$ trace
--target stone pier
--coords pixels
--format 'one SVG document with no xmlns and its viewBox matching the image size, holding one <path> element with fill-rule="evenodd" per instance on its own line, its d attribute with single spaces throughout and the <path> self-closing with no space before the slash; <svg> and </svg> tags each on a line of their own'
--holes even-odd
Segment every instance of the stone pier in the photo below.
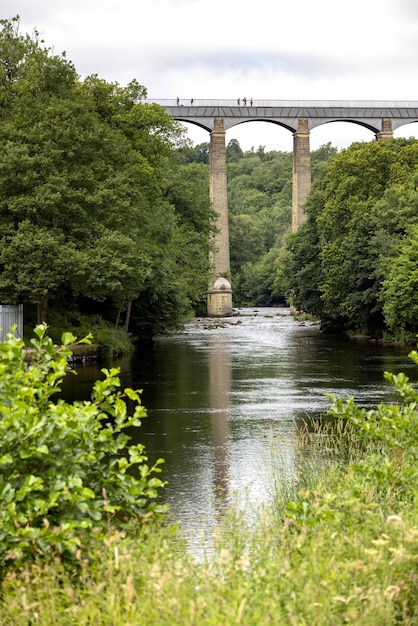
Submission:
<svg viewBox="0 0 418 626">
<path fill-rule="evenodd" d="M 207 309 L 209 316 L 216 317 L 228 316 L 232 314 L 232 295 L 230 269 L 229 234 L 227 190 L 226 148 L 224 118 L 215 116 L 213 129 L 210 136 L 210 196 L 213 209 L 217 215 L 215 223 L 216 231 L 212 238 L 210 251 L 211 273 L 208 291 Z"/>
<path fill-rule="evenodd" d="M 392 120 L 389 118 L 384 118 L 382 119 L 382 123 L 381 130 L 377 133 L 376 134 L 376 139 L 379 140 L 389 140 L 393 139 L 393 137 Z"/>
<path fill-rule="evenodd" d="M 292 232 L 295 232 L 302 223 L 307 219 L 302 207 L 311 189 L 311 170 L 310 147 L 310 135 L 307 117 L 298 119 L 298 130 L 293 135 L 293 165 L 292 198 Z"/>
</svg>

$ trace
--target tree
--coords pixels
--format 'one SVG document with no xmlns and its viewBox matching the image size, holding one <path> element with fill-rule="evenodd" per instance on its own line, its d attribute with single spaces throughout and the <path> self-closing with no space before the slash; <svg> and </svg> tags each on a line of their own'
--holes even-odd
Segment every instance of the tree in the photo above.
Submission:
<svg viewBox="0 0 418 626">
<path fill-rule="evenodd" d="M 57 556 L 76 565 L 80 558 L 87 558 L 90 547 L 112 527 L 125 529 L 142 523 L 147 518 L 160 515 L 165 509 L 155 501 L 164 483 L 153 474 L 160 471 L 161 459 L 152 467 L 148 466 L 143 444 L 131 444 L 127 431 L 138 428 L 146 414 L 137 391 L 128 388 L 121 392 L 117 369 L 103 370 L 104 380 L 95 382 L 90 401 L 69 404 L 58 398 L 55 402 L 50 398 L 60 392 L 60 384 L 68 370 L 69 346 L 77 340 L 69 332 L 63 335 L 60 348 L 46 336 L 47 325 L 40 325 L 35 330 L 36 337 L 31 341 L 32 353 L 28 362 L 25 343 L 9 332 L 7 340 L 0 345 L 0 580 L 9 569 L 17 569 L 36 558 Z M 128 402 L 133 404 L 132 414 L 128 409 Z"/>
<path fill-rule="evenodd" d="M 20 36 L 12 28 L 12 24 L 4 22 L 0 39 L 7 63 L 7 55 L 18 49 L 20 54 L 18 66 L 5 88 L 8 97 L 0 132 L 3 148 L 0 158 L 1 289 L 2 298 L 36 303 L 38 307 L 38 321 L 45 320 L 48 298 L 69 285 L 75 269 L 74 263 L 82 258 L 75 253 L 94 237 L 98 225 L 120 199 L 122 190 L 126 201 L 128 180 L 118 173 L 122 166 L 127 164 L 126 147 L 113 130 L 100 124 L 81 93 L 74 68 L 64 57 L 54 56 L 36 40 Z"/>
<path fill-rule="evenodd" d="M 299 311 L 305 311 L 322 318 L 323 314 L 323 305 L 319 288 L 321 281 L 321 275 L 320 250 L 315 221 L 310 218 L 299 227 L 297 232 L 290 234 L 286 242 L 285 252 L 282 256 L 282 264 L 278 272 L 277 280 L 282 287 L 289 302 Z"/>
<path fill-rule="evenodd" d="M 286 268 L 282 265 L 289 256 L 285 249 L 286 236 L 291 228 L 292 184 L 292 153 L 272 151 L 267 153 L 261 145 L 256 152 L 252 151 L 235 158 L 237 145 L 231 142 L 231 158 L 228 163 L 228 204 L 230 216 L 230 233 L 231 263 L 234 297 L 234 301 L 238 304 L 252 303 L 267 304 L 284 301 L 285 293 L 289 298 L 291 290 L 294 298 L 298 298 L 296 287 L 290 288 Z M 337 150 L 327 144 L 311 154 L 314 178 L 318 176 L 327 162 L 335 156 Z M 306 287 L 311 291 L 314 285 L 306 283 Z M 292 272 L 296 272 L 297 268 L 293 267 Z"/>
<path fill-rule="evenodd" d="M 204 142 L 193 147 L 186 149 L 186 163 L 202 163 L 208 165 L 209 163 L 210 145 L 208 142 Z"/>
<path fill-rule="evenodd" d="M 146 283 L 152 275 L 152 256 L 145 248 L 137 249 L 137 241 L 121 233 L 110 231 L 105 231 L 92 243 L 92 247 L 79 252 L 83 259 L 76 276 L 79 291 L 84 295 L 88 294 L 89 298 L 97 302 L 109 301 L 117 308 L 118 312 L 115 324 L 117 329 L 119 324 L 120 314 L 125 308 L 130 311 L 132 301 L 137 298 Z M 127 332 L 129 328 L 129 312 L 126 317 L 124 327 Z"/>
<path fill-rule="evenodd" d="M 383 308 L 387 325 L 391 332 L 398 336 L 408 337 L 418 335 L 418 224 L 416 223 L 409 228 L 408 233 L 402 240 L 392 254 L 386 261 L 387 268 L 383 282 L 382 291 Z"/>
<path fill-rule="evenodd" d="M 315 180 L 326 168 L 327 163 L 338 154 L 338 149 L 329 142 L 322 145 L 316 150 L 311 152 L 311 167 L 312 179 Z"/>
<path fill-rule="evenodd" d="M 392 266 L 390 283 L 394 284 L 396 257 L 395 248 L 404 237 L 410 225 L 417 222 L 416 170 L 418 163 L 418 143 L 414 140 L 395 140 L 388 142 L 376 142 L 368 144 L 355 144 L 335 157 L 314 184 L 305 206 L 308 221 L 297 237 L 302 245 L 287 257 L 288 272 L 291 277 L 289 286 L 300 309 L 320 315 L 324 326 L 353 331 L 381 335 L 385 329 L 385 293 L 382 288 L 388 268 Z M 309 252 L 310 238 L 312 242 L 312 256 Z"/>
<path fill-rule="evenodd" d="M 228 164 L 229 163 L 237 162 L 245 155 L 237 139 L 231 139 L 228 143 L 226 147 L 226 159 Z"/>
<path fill-rule="evenodd" d="M 209 278 L 209 245 L 212 211 L 210 206 L 209 185 L 209 172 L 207 166 L 202 163 L 184 164 L 184 152 L 180 150 L 171 158 L 165 160 L 163 188 L 165 196 L 160 219 L 156 216 L 156 226 L 161 243 L 153 248 L 155 263 L 152 276 L 147 282 L 138 299 L 133 303 L 132 316 L 132 327 L 138 336 L 145 337 L 157 333 L 165 332 L 171 328 L 177 328 L 196 311 L 205 312 L 206 308 L 207 287 Z"/>
<path fill-rule="evenodd" d="M 60 287 L 68 280 L 67 276 L 76 271 L 78 258 L 74 246 L 66 242 L 63 233 L 58 230 L 36 227 L 27 220 L 19 224 L 16 233 L 9 238 L 4 237 L 2 241 L 3 245 L 0 249 L 0 291 L 7 296 L 9 301 L 22 300 L 36 304 L 38 323 L 46 320 L 49 297 L 57 293 Z"/>
<path fill-rule="evenodd" d="M 103 81 L 96 74 L 79 81 L 73 66 L 63 55 L 55 56 L 38 38 L 19 35 L 16 21 L 2 21 L 0 48 L 4 53 L 3 88 L 5 105 L 0 130 L 2 149 L 0 156 L 0 298 L 5 301 L 37 302 L 41 319 L 45 319 L 47 302 L 57 306 L 56 294 L 64 294 L 73 302 L 106 302 L 108 314 L 115 313 L 117 325 L 122 308 L 140 300 L 144 316 L 148 305 L 156 322 L 161 314 L 167 320 L 171 315 L 174 325 L 202 296 L 202 285 L 207 282 L 209 215 L 208 173 L 203 164 L 180 165 L 175 148 L 181 144 L 183 130 L 157 105 L 145 103 L 146 89 L 133 80 L 125 87 Z M 183 293 L 173 293 L 172 306 L 166 314 L 150 305 L 156 294 L 177 291 Z M 24 267 L 18 256 L 23 249 L 30 251 Z M 48 260 L 48 268 L 42 273 L 41 256 Z M 29 278 L 31 274 L 37 277 L 31 292 Z M 177 243 L 183 247 L 181 256 L 176 249 Z"/>
</svg>

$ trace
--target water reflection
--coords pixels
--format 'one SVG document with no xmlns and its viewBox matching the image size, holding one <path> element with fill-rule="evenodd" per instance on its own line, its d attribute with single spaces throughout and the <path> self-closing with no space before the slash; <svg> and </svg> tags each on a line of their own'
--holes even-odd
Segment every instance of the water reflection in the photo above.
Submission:
<svg viewBox="0 0 418 626">
<path fill-rule="evenodd" d="M 224 503 L 235 502 L 246 511 L 269 499 L 278 469 L 285 477 L 293 474 L 297 465 L 297 452 L 295 448 L 295 425 L 307 416 L 313 419 L 328 409 L 329 401 L 324 393 L 331 392 L 346 398 L 352 395 L 360 405 L 369 407 L 395 398 L 391 388 L 382 376 L 384 371 L 404 371 L 416 380 L 416 369 L 403 348 L 323 336 L 316 324 L 294 322 L 287 309 L 266 309 L 239 309 L 232 318 L 224 321 L 197 320 L 188 325 L 184 332 L 157 339 L 152 346 L 143 348 L 133 356 L 120 361 L 122 385 L 143 389 L 142 400 L 149 413 L 137 435 L 147 448 L 151 462 L 159 457 L 165 458 L 164 476 L 169 482 L 164 495 L 165 501 L 170 504 L 174 517 L 182 522 L 192 543 L 202 525 L 210 529 Z M 99 367 L 80 368 L 78 377 L 69 377 L 64 389 L 68 398 L 79 399 L 87 397 L 92 383 L 99 375 Z"/>
<path fill-rule="evenodd" d="M 209 380 L 209 392 L 211 411 L 211 421 L 214 452 L 213 482 L 214 486 L 215 500 L 218 506 L 223 504 L 228 499 L 229 473 L 228 447 L 229 441 L 229 431 L 231 376 L 231 363 L 229 346 L 217 336 L 209 337 L 208 348 Z"/>
</svg>

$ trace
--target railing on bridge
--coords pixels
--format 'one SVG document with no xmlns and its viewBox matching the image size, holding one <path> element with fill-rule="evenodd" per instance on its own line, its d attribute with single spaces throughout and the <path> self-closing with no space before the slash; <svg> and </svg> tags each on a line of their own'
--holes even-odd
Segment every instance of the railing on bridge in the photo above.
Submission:
<svg viewBox="0 0 418 626">
<path fill-rule="evenodd" d="M 243 98 L 238 99 L 206 99 L 180 98 L 177 102 L 177 97 L 169 99 L 153 99 L 149 98 L 144 101 L 148 103 L 155 103 L 165 107 L 182 106 L 226 107 L 237 106 L 251 106 L 251 102 L 254 107 L 305 107 L 360 108 L 405 108 L 418 107 L 418 101 L 354 100 L 268 100 L 247 98 L 246 104 L 244 104 Z"/>
</svg>

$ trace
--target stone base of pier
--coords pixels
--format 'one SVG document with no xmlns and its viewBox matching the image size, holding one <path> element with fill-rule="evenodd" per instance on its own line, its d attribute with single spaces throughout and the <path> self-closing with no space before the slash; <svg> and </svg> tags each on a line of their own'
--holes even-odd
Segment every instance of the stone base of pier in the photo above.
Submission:
<svg viewBox="0 0 418 626">
<path fill-rule="evenodd" d="M 207 295 L 207 312 L 209 317 L 226 317 L 232 315 L 232 291 L 231 286 L 228 280 L 224 278 L 218 278 L 215 282 L 212 289 L 209 289 Z"/>
</svg>

